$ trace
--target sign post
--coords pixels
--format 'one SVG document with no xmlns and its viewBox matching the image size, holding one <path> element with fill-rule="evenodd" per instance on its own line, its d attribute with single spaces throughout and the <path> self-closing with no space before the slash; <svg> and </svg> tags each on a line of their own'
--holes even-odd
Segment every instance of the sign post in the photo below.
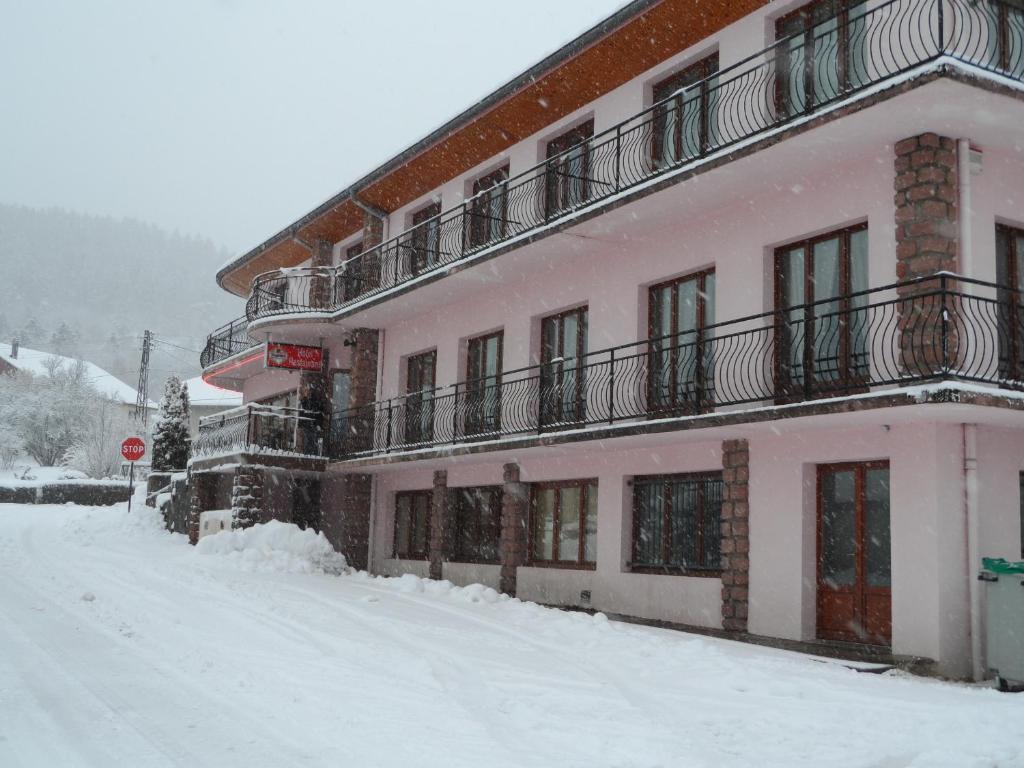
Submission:
<svg viewBox="0 0 1024 768">
<path fill-rule="evenodd" d="M 124 440 L 121 445 L 121 453 L 124 459 L 130 463 L 129 480 L 129 489 L 128 512 L 130 515 L 133 492 L 134 476 L 134 464 L 145 455 L 145 444 L 143 440 L 137 437 L 129 437 Z"/>
</svg>

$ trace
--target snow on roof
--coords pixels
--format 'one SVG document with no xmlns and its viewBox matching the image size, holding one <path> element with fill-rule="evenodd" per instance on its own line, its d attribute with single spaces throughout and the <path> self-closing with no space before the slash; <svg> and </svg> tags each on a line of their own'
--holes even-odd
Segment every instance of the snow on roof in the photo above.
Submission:
<svg viewBox="0 0 1024 768">
<path fill-rule="evenodd" d="M 76 363 L 74 359 L 50 353 L 19 346 L 16 358 L 12 357 L 10 344 L 0 343 L 0 359 L 18 369 L 38 375 L 48 375 L 46 361 L 56 357 L 64 368 L 72 366 Z M 138 395 L 135 389 L 100 367 L 88 361 L 83 361 L 86 371 L 86 377 L 93 387 L 103 395 L 123 404 L 135 405 Z M 156 405 L 150 401 L 149 407 L 155 409 Z"/>
<path fill-rule="evenodd" d="M 231 407 L 243 404 L 243 397 L 241 393 L 221 388 L 206 382 L 198 375 L 183 382 L 188 386 L 190 404 L 197 406 L 206 406 Z"/>
</svg>

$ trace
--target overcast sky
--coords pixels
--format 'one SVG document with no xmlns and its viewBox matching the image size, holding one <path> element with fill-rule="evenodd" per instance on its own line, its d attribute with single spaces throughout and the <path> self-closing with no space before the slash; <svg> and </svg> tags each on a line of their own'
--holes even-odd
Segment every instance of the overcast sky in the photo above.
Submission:
<svg viewBox="0 0 1024 768">
<path fill-rule="evenodd" d="M 235 0 L 99 1 L 0 0 L 0 202 L 136 218 L 210 239 L 236 253 L 247 250 L 624 4 L 622 0 L 516 0 L 510 4 L 476 0 L 283 0 L 271 3 Z"/>
</svg>

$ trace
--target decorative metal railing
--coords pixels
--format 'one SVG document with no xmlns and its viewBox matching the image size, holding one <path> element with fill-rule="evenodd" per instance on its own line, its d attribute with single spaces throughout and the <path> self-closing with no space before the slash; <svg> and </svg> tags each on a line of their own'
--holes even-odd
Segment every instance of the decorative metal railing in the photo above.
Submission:
<svg viewBox="0 0 1024 768">
<path fill-rule="evenodd" d="M 330 450 L 333 457 L 346 458 L 446 445 L 494 440 L 517 435 L 572 431 L 625 422 L 707 414 L 723 409 L 786 404 L 946 380 L 984 383 L 1011 390 L 1024 390 L 1024 301 L 1018 291 L 947 274 L 943 274 L 730 321 L 675 336 L 650 339 L 589 353 L 578 360 L 564 360 L 504 372 L 499 376 L 458 383 L 334 413 Z"/>
<path fill-rule="evenodd" d="M 193 459 L 237 453 L 259 453 L 275 455 L 319 456 L 323 454 L 322 419 L 299 409 L 253 404 L 248 404 L 200 419 L 197 438 L 193 441 Z"/>
<path fill-rule="evenodd" d="M 211 365 L 248 349 L 258 346 L 261 342 L 249 336 L 248 331 L 248 319 L 243 316 L 215 330 L 208 335 L 206 343 L 200 355 L 201 368 L 205 369 Z"/>
<path fill-rule="evenodd" d="M 876 5 L 866 3 L 815 27 L 812 35 L 794 35 L 679 92 L 615 126 L 333 268 L 290 268 L 268 272 L 255 279 L 245 313 L 250 320 L 281 314 L 336 311 L 373 294 L 386 291 L 527 233 L 568 218 L 574 213 L 718 151 L 821 111 L 875 84 L 891 80 L 920 65 L 946 56 L 1019 80 L 1024 79 L 1024 13 L 1019 4 L 993 0 L 889 0 Z"/>
</svg>

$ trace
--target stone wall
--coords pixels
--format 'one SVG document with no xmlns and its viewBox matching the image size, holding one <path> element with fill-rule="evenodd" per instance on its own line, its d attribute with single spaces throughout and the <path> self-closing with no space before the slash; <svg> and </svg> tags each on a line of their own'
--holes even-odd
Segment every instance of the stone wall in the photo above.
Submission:
<svg viewBox="0 0 1024 768">
<path fill-rule="evenodd" d="M 721 517 L 722 603 L 723 629 L 742 632 L 747 631 L 749 575 L 749 446 L 745 439 L 723 441 L 722 447 L 723 479 L 723 497 Z"/>
<path fill-rule="evenodd" d="M 69 503 L 90 506 L 107 506 L 128 501 L 130 494 L 127 484 L 124 480 L 107 483 L 52 483 L 36 486 L 0 486 L 0 503 L 33 504 L 62 504 Z"/>
<path fill-rule="evenodd" d="M 518 464 L 511 463 L 504 465 L 499 554 L 501 567 L 500 578 L 500 591 L 515 597 L 517 584 L 517 569 L 526 563 L 527 555 L 527 522 L 529 518 L 529 507 L 530 497 L 528 484 L 520 482 L 520 468 Z"/>
</svg>

